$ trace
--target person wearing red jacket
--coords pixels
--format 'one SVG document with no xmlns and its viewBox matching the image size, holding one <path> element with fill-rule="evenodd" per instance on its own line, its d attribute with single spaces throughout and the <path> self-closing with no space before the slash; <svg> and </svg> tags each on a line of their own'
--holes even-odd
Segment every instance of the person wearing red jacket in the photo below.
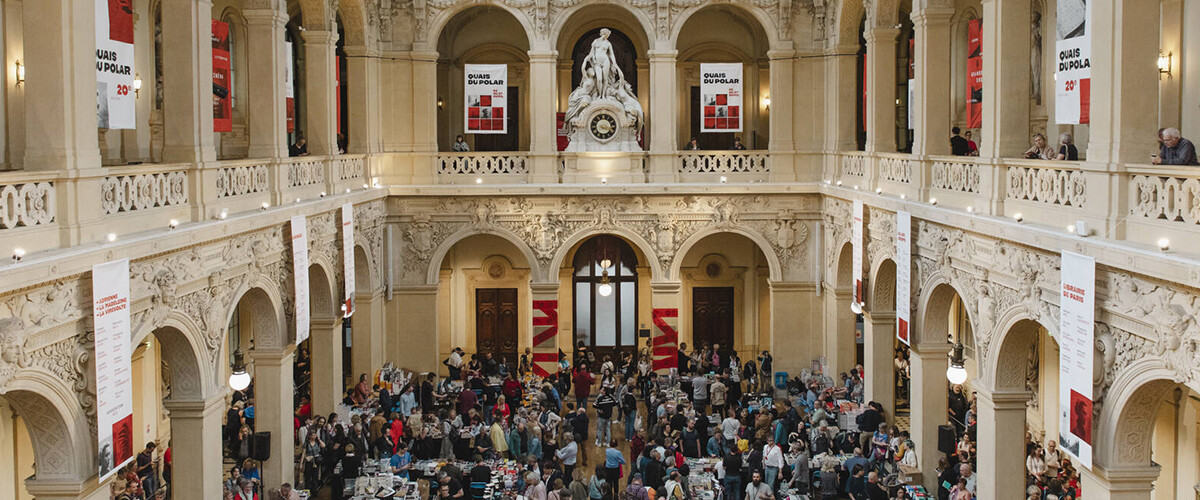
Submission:
<svg viewBox="0 0 1200 500">
<path fill-rule="evenodd" d="M 574 386 L 574 390 L 576 395 L 577 407 L 581 408 L 585 407 L 588 398 L 589 398 L 592 385 L 596 382 L 592 374 L 588 372 L 586 362 L 576 367 L 575 371 L 572 376 Z"/>
</svg>

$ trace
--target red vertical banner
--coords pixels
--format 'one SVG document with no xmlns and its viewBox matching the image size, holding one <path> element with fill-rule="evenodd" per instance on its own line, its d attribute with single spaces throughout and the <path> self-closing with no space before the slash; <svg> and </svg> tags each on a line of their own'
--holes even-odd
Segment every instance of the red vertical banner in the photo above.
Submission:
<svg viewBox="0 0 1200 500">
<path fill-rule="evenodd" d="M 229 24 L 214 19 L 211 24 L 212 57 L 213 99 L 213 126 L 215 132 L 232 132 L 231 85 L 230 34 Z"/>
<path fill-rule="evenodd" d="M 561 152 L 566 150 L 570 141 L 568 132 L 565 126 L 565 113 L 558 111 L 556 119 L 557 143 L 557 150 Z"/>
<path fill-rule="evenodd" d="M 341 81 L 341 56 L 335 55 L 334 64 L 335 83 L 336 119 L 337 124 L 336 127 L 337 134 L 341 134 L 343 130 L 342 112 L 343 100 L 342 102 Z"/>
<path fill-rule="evenodd" d="M 558 372 L 559 368 L 556 341 L 558 331 L 557 300 L 533 300 L 533 351 L 532 368 L 535 375 L 543 377 L 547 377 Z"/>
<path fill-rule="evenodd" d="M 982 67 L 982 19 L 974 19 L 969 21 L 968 28 L 968 47 L 967 74 L 968 90 L 966 112 L 967 119 L 966 128 L 980 128 L 982 123 L 983 82 Z"/>
<path fill-rule="evenodd" d="M 295 119 L 294 70 L 293 42 L 285 41 L 285 51 L 286 55 L 284 67 L 285 69 L 285 95 L 286 117 L 286 132 L 290 134 L 296 131 Z"/>
<path fill-rule="evenodd" d="M 678 330 L 678 308 L 653 308 L 652 313 L 652 320 L 655 327 L 651 340 L 652 354 L 652 370 L 661 373 L 666 373 L 673 368 L 677 368 Z"/>
</svg>

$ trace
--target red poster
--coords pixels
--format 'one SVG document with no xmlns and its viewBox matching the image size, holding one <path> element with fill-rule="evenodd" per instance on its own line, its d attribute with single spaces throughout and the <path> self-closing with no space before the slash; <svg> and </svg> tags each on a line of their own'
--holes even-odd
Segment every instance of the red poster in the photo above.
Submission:
<svg viewBox="0 0 1200 500">
<path fill-rule="evenodd" d="M 651 340 L 652 350 L 652 369 L 660 373 L 666 373 L 670 370 L 678 367 L 678 358 L 676 354 L 678 347 L 678 308 L 654 308 L 652 312 L 652 321 L 655 327 Z"/>
<path fill-rule="evenodd" d="M 211 24 L 212 38 L 213 91 L 213 131 L 218 132 L 232 132 L 231 85 L 231 71 L 229 29 L 229 24 L 214 19 Z"/>
<path fill-rule="evenodd" d="M 980 128 L 982 123 L 982 105 L 983 99 L 982 88 L 983 84 L 982 65 L 982 19 L 969 20 L 968 31 L 968 49 L 967 74 L 968 89 L 966 113 L 967 117 L 966 128 Z"/>
<path fill-rule="evenodd" d="M 565 113 L 559 112 L 556 119 L 557 143 L 558 151 L 565 151 L 570 142 L 565 125 Z"/>
<path fill-rule="evenodd" d="M 134 28 L 132 0 L 108 0 L 109 40 L 120 42 L 134 44 Z"/>
</svg>

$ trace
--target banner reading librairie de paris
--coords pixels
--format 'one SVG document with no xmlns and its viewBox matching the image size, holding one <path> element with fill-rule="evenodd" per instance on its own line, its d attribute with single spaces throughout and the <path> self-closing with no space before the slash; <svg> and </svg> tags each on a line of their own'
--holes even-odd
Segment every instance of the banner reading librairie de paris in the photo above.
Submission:
<svg viewBox="0 0 1200 500">
<path fill-rule="evenodd" d="M 293 258 L 293 263 L 295 303 L 295 343 L 298 345 L 308 338 L 310 327 L 310 303 L 309 290 L 307 233 L 305 216 L 293 216 L 290 221 L 291 237 L 291 247 Z"/>
<path fill-rule="evenodd" d="M 1059 368 L 1059 446 L 1080 461 L 1081 465 L 1090 469 L 1092 464 L 1093 420 L 1093 402 L 1092 397 L 1093 375 L 1095 295 L 1095 260 L 1091 257 L 1063 251 L 1061 266 L 1060 323 L 1057 339 L 1060 353 Z"/>
<path fill-rule="evenodd" d="M 343 241 L 344 274 L 345 316 L 353 314 L 355 305 L 353 301 L 356 287 L 355 276 L 355 264 L 354 260 L 355 250 L 353 204 L 347 203 L 342 206 L 341 217 Z"/>
<path fill-rule="evenodd" d="M 95 5 L 95 48 L 97 86 L 96 90 L 98 129 L 134 129 L 136 125 L 136 97 L 133 86 L 136 73 L 134 69 L 134 25 L 132 0 L 96 0 Z"/>
<path fill-rule="evenodd" d="M 862 277 L 863 255 L 863 236 L 864 208 L 862 200 L 854 200 L 853 204 L 852 221 L 852 233 L 851 237 L 852 249 L 852 271 L 853 301 L 860 303 L 864 301 Z"/>
<path fill-rule="evenodd" d="M 1055 58 L 1055 121 L 1059 124 L 1090 124 L 1091 31 L 1092 5 L 1095 1 L 1079 0 L 1057 0 L 1057 32 Z"/>
<path fill-rule="evenodd" d="M 701 110 L 702 114 L 701 133 L 720 132 L 742 132 L 743 98 L 742 82 L 743 78 L 743 68 L 741 63 L 725 64 L 715 64 L 701 63 Z"/>
<path fill-rule="evenodd" d="M 98 452 L 98 468 L 101 482 L 132 460 L 134 443 L 132 386 L 129 259 L 123 259 L 93 266 L 92 280 Z"/>
<path fill-rule="evenodd" d="M 217 20 L 212 20 L 211 26 L 212 46 L 212 65 L 214 92 L 213 97 L 213 132 L 232 132 L 232 105 L 230 31 L 230 24 Z M 216 93 L 217 87 L 224 89 L 223 93 Z"/>
<path fill-rule="evenodd" d="M 507 134 L 506 122 L 507 84 L 507 65 L 485 65 L 467 64 L 464 69 L 465 75 L 465 132 L 476 134 Z"/>
<path fill-rule="evenodd" d="M 897 328 L 896 337 L 906 345 L 910 345 L 910 313 L 911 305 L 910 300 L 911 264 L 911 214 L 903 211 L 897 211 L 896 218 L 896 291 L 895 295 L 896 303 Z"/>
</svg>

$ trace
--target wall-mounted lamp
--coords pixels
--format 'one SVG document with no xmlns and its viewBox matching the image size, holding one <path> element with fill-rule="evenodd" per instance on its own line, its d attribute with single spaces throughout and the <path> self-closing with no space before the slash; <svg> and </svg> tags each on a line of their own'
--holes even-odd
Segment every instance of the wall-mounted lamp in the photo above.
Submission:
<svg viewBox="0 0 1200 500">
<path fill-rule="evenodd" d="M 1160 50 L 1160 54 L 1157 60 L 1157 66 L 1161 77 L 1164 74 L 1170 77 L 1171 71 L 1172 55 L 1171 51 L 1164 54 Z"/>
<path fill-rule="evenodd" d="M 143 81 L 140 77 L 140 74 L 136 74 L 133 83 L 133 87 L 135 91 L 135 99 L 140 97 L 140 90 L 142 86 Z"/>
<path fill-rule="evenodd" d="M 968 375 L 964 367 L 965 362 L 964 351 L 964 347 L 959 341 L 953 345 L 948 368 L 946 372 L 947 379 L 953 384 L 961 384 L 965 382 Z"/>
<path fill-rule="evenodd" d="M 443 98 L 439 97 L 438 97 L 436 101 L 437 108 L 441 111 L 444 107 L 444 103 L 445 105 Z"/>
<path fill-rule="evenodd" d="M 15 62 L 16 78 L 16 84 L 19 85 L 23 84 L 25 81 L 25 67 L 19 59 Z"/>
<path fill-rule="evenodd" d="M 764 107 L 768 110 L 770 109 L 771 101 L 771 99 L 769 95 L 768 95 L 763 98 L 763 103 Z"/>
</svg>

